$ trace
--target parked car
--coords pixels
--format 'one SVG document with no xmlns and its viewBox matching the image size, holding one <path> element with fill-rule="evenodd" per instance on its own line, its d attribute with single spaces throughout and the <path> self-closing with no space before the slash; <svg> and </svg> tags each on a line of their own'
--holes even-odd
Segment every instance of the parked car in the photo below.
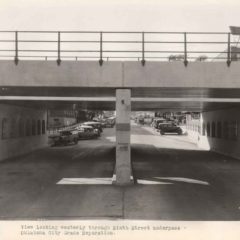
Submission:
<svg viewBox="0 0 240 240">
<path fill-rule="evenodd" d="M 138 121 L 138 123 L 143 125 L 144 123 L 144 118 L 143 117 L 139 117 L 137 123 Z"/>
<path fill-rule="evenodd" d="M 152 127 L 158 129 L 159 124 L 164 123 L 168 122 L 167 121 L 166 119 L 162 118 L 154 118 L 151 125 Z"/>
<path fill-rule="evenodd" d="M 85 122 L 81 125 L 91 126 L 95 129 L 98 129 L 100 133 L 103 131 L 102 128 L 102 124 L 99 122 L 92 121 L 92 123 L 90 120 L 89 122 Z"/>
<path fill-rule="evenodd" d="M 105 120 L 105 126 L 111 128 L 115 126 L 116 119 L 114 118 L 116 117 L 110 117 L 106 119 Z"/>
<path fill-rule="evenodd" d="M 95 118 L 91 120 L 94 122 L 100 123 L 102 128 L 105 128 L 106 126 L 105 119 L 103 119 Z"/>
<path fill-rule="evenodd" d="M 49 137 L 52 141 L 52 145 L 66 145 L 72 143 L 77 144 L 78 142 L 78 131 L 72 130 L 62 130 L 64 131 L 59 131 L 59 133 L 55 135 Z"/>
<path fill-rule="evenodd" d="M 172 122 L 168 123 L 160 123 L 158 126 L 159 131 L 161 135 L 164 135 L 166 133 L 178 133 L 176 134 L 181 135 L 183 132 L 181 128 L 174 123 Z"/>
<path fill-rule="evenodd" d="M 91 126 L 83 125 L 81 125 L 74 129 L 77 131 L 78 131 L 78 139 L 92 139 L 96 138 L 100 136 L 100 133 L 98 129 L 96 127 L 95 129 Z"/>
</svg>

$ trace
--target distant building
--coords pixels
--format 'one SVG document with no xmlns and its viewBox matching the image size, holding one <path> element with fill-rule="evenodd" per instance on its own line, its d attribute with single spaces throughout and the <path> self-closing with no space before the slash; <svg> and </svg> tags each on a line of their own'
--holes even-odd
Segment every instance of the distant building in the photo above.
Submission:
<svg viewBox="0 0 240 240">
<path fill-rule="evenodd" d="M 48 128 L 58 128 L 67 126 L 75 124 L 77 121 L 77 116 L 76 111 L 72 110 L 49 110 L 48 113 Z"/>
</svg>

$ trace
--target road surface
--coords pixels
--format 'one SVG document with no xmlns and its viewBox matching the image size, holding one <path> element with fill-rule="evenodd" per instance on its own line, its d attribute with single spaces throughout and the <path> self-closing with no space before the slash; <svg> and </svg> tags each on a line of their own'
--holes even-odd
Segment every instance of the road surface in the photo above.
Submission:
<svg viewBox="0 0 240 240">
<path fill-rule="evenodd" d="M 124 219 L 175 220 L 240 220 L 240 161 L 232 158 L 198 149 L 186 136 L 168 135 L 161 136 L 150 128 L 141 126 L 132 125 L 132 148 L 133 174 L 137 184 L 125 187 L 116 186 L 111 184 L 111 179 L 113 175 L 115 156 L 115 129 L 104 129 L 102 137 L 96 140 L 87 140 L 79 141 L 77 145 L 57 147 L 49 147 L 21 157 L 0 162 L 0 219 Z"/>
</svg>

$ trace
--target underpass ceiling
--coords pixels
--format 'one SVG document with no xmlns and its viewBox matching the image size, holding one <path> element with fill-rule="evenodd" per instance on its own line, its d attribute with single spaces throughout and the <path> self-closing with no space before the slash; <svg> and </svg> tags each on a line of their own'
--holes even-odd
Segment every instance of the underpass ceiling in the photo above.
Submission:
<svg viewBox="0 0 240 240">
<path fill-rule="evenodd" d="M 70 97 L 115 97 L 115 88 L 110 88 L 106 87 L 102 88 L 95 88 L 91 87 L 87 88 L 67 87 L 0 87 L 0 96 L 47 96 Z M 240 98 L 240 88 L 190 88 L 186 87 L 180 88 L 153 88 L 149 87 L 147 88 L 131 88 L 131 95 L 138 98 L 145 97 L 155 98 L 167 97 L 182 98 L 189 97 L 193 97 L 200 98 L 198 97 L 215 98 Z"/>
<path fill-rule="evenodd" d="M 210 89 L 204 88 L 190 88 L 187 87 L 183 88 L 131 88 L 132 102 L 132 111 L 139 111 L 149 110 L 156 111 L 164 110 L 181 111 L 208 111 L 218 109 L 237 107 L 240 106 L 240 89 L 236 88 L 229 88 L 225 89 L 215 88 Z M 71 109 L 74 103 L 79 108 L 93 110 L 115 110 L 115 89 L 106 87 L 102 88 L 91 88 L 61 87 L 0 87 L 0 103 L 4 103 L 37 108 L 46 109 Z"/>
<path fill-rule="evenodd" d="M 136 102 L 132 101 L 132 105 L 131 107 L 132 111 L 201 111 L 209 111 L 213 110 L 231 108 L 240 107 L 240 103 L 212 102 L 194 102 L 190 101 L 186 102 L 182 101 L 170 102 L 150 102 L 140 101 Z M 9 101 L 0 101 L 0 103 L 5 104 L 9 104 L 27 107 L 31 108 L 46 109 L 72 109 L 74 103 L 76 104 L 76 108 L 90 110 L 115 110 L 115 102 L 113 101 L 54 101 L 13 101 L 15 100 Z"/>
</svg>

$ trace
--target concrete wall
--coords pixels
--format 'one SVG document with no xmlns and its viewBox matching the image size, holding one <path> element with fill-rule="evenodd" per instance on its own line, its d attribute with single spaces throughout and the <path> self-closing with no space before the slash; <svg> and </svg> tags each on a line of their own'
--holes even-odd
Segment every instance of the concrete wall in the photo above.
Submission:
<svg viewBox="0 0 240 240">
<path fill-rule="evenodd" d="M 43 111 L 3 104 L 0 104 L 0 125 L 1 123 L 0 132 L 0 160 L 1 160 L 24 154 L 33 151 L 33 150 L 47 146 L 47 139 L 48 139 L 46 131 L 47 115 L 46 111 Z M 45 123 L 44 125 L 43 120 Z M 31 123 L 36 122 L 33 124 Z"/>
<path fill-rule="evenodd" d="M 140 62 L 104 62 L 103 66 L 99 66 L 99 62 L 89 61 L 63 61 L 59 67 L 55 61 L 22 61 L 16 66 L 13 61 L 0 61 L 0 86 L 55 86 L 62 87 L 66 86 L 71 87 L 102 87 L 106 88 L 115 87 L 178 87 L 227 88 L 240 88 L 240 62 L 232 62 L 231 67 L 227 67 L 226 62 L 190 62 L 186 68 L 182 62 L 146 62 L 146 65 L 143 67 Z"/>
<path fill-rule="evenodd" d="M 184 87 L 191 88 L 189 87 L 204 88 L 231 88 L 240 87 L 239 76 L 240 78 L 240 70 L 239 72 L 240 62 L 234 62 L 231 67 L 227 67 L 227 64 L 223 62 L 190 62 L 186 68 L 182 62 L 147 62 L 144 67 L 139 64 L 135 62 L 124 62 L 124 86 L 127 87 Z"/>
<path fill-rule="evenodd" d="M 80 61 L 82 62 L 70 61 L 62 62 L 60 66 L 57 65 L 55 61 L 20 61 L 16 67 L 13 61 L 0 61 L 0 86 L 47 86 L 70 87 L 78 86 L 83 87 L 106 87 L 122 86 L 122 63 L 118 62 L 105 63 L 101 68 L 98 62 L 90 61 Z"/>
<path fill-rule="evenodd" d="M 194 120 L 188 120 L 187 122 L 186 129 L 188 137 L 191 141 L 197 144 L 198 144 L 200 138 L 199 129 L 200 125 L 200 121 L 198 120 L 192 119 Z"/>
<path fill-rule="evenodd" d="M 195 128 L 191 127 L 194 123 L 193 121 L 188 121 L 188 134 L 191 139 L 198 144 L 200 148 L 213 151 L 236 158 L 240 159 L 240 108 L 234 108 L 230 109 L 225 109 L 207 112 L 203 112 L 199 121 L 199 130 L 196 126 Z"/>
</svg>

